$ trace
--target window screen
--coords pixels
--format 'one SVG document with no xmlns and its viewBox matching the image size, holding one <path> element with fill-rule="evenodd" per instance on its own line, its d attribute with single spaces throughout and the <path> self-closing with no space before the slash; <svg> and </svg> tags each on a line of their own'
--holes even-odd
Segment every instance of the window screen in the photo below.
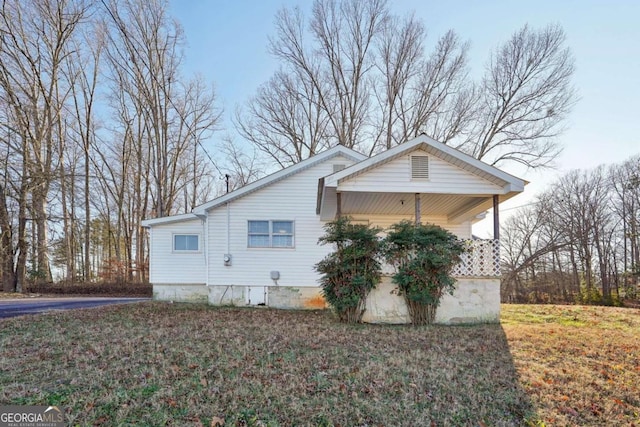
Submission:
<svg viewBox="0 0 640 427">
<path fill-rule="evenodd" d="M 199 235 L 181 234 L 175 234 L 174 237 L 174 248 L 173 246 L 174 251 L 199 251 Z"/>
<path fill-rule="evenodd" d="M 248 247 L 259 247 L 266 248 L 270 247 L 279 248 L 292 248 L 294 245 L 294 226 L 293 221 L 269 220 L 271 221 L 261 220 L 252 220 L 248 222 Z"/>
</svg>

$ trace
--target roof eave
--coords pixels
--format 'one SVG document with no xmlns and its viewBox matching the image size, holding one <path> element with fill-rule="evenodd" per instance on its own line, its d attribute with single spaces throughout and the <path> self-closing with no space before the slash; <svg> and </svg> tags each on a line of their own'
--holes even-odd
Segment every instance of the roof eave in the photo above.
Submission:
<svg viewBox="0 0 640 427">
<path fill-rule="evenodd" d="M 276 172 L 261 179 L 208 202 L 193 209 L 193 214 L 204 214 L 209 210 L 232 201 L 243 196 L 297 173 L 318 163 L 339 155 L 349 158 L 356 162 L 360 162 L 368 157 L 347 147 L 339 145 L 323 152 L 315 155 L 301 162 Z"/>
<path fill-rule="evenodd" d="M 435 150 L 457 159 L 469 165 L 470 167 L 493 176 L 506 184 L 510 184 L 517 188 L 522 188 L 522 192 L 527 183 L 526 181 L 483 162 L 457 149 L 437 141 L 423 134 L 417 137 L 358 163 L 333 174 L 329 175 L 325 181 L 325 185 L 333 187 L 337 186 L 340 180 L 354 176 L 363 172 L 375 166 L 392 160 L 408 152 L 418 149 L 424 144 Z"/>
<path fill-rule="evenodd" d="M 199 219 L 204 219 L 193 213 L 186 213 L 184 214 L 174 215 L 170 216 L 155 218 L 148 219 L 141 221 L 141 226 L 146 228 L 150 228 L 153 226 L 172 223 L 192 220 Z"/>
</svg>

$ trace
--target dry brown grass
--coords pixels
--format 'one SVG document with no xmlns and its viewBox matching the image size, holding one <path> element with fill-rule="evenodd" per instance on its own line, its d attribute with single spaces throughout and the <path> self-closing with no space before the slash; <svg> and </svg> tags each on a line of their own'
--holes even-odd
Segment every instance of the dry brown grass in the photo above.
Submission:
<svg viewBox="0 0 640 427">
<path fill-rule="evenodd" d="M 624 426 L 640 425 L 640 310 L 608 307 L 503 305 L 503 326 L 521 383 L 534 404 L 541 423 L 548 425 L 605 426 L 619 425 Z"/>
<path fill-rule="evenodd" d="M 0 300 L 13 299 L 19 299 L 28 298 L 32 296 L 33 295 L 38 295 L 36 294 L 26 294 L 14 292 L 4 292 L 0 291 Z"/>
<path fill-rule="evenodd" d="M 231 308 L 150 302 L 140 304 L 58 313 L 0 321 L 0 404 L 57 404 L 66 408 L 72 425 L 210 425 L 223 418 L 226 426 L 265 425 L 417 426 L 444 425 L 492 426 L 507 425 L 628 425 L 639 422 L 638 310 L 614 310 L 616 320 L 609 322 L 609 309 L 590 309 L 585 316 L 603 319 L 596 325 L 583 320 L 583 310 L 569 316 L 560 308 L 505 306 L 505 329 L 499 325 L 445 327 L 351 326 L 337 324 L 328 311 L 305 312 Z"/>
</svg>

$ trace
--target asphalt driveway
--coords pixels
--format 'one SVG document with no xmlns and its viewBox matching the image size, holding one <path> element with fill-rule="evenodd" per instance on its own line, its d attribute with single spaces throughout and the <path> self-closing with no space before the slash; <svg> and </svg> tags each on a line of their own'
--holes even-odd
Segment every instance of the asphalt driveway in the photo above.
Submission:
<svg viewBox="0 0 640 427">
<path fill-rule="evenodd" d="M 131 303 L 150 300 L 150 298 L 111 298 L 105 297 L 101 298 L 97 297 L 73 297 L 69 298 L 48 298 L 26 299 L 18 299 L 0 300 L 0 318 L 5 318 L 33 314 L 38 314 L 56 310 L 66 310 L 97 307 L 107 305 Z"/>
</svg>

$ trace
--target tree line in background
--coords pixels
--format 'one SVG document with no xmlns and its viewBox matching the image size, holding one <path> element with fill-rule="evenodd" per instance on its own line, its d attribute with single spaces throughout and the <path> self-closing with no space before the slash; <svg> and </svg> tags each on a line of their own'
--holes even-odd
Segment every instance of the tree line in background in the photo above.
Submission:
<svg viewBox="0 0 640 427">
<path fill-rule="evenodd" d="M 268 47 L 281 66 L 235 114 L 233 124 L 241 143 L 227 135 L 208 152 L 204 145 L 219 127 L 222 115 L 212 86 L 200 77 L 185 77 L 181 71 L 185 39 L 181 28 L 169 14 L 165 0 L 27 0 L 0 2 L 0 171 L 0 269 L 4 291 L 22 290 L 29 280 L 52 281 L 55 272 L 66 281 L 92 281 L 98 278 L 147 281 L 147 240 L 140 221 L 184 212 L 224 191 L 220 177 L 226 175 L 232 189 L 247 184 L 268 172 L 294 164 L 339 143 L 372 155 L 423 133 L 494 165 L 515 162 L 532 167 L 549 166 L 561 148 L 557 140 L 564 120 L 576 98 L 570 81 L 575 67 L 562 30 L 557 25 L 535 30 L 524 26 L 489 56 L 484 74 L 478 81 L 469 77 L 468 45 L 451 30 L 440 37 L 429 51 L 424 25 L 414 16 L 396 17 L 385 0 L 315 0 L 308 18 L 297 8 L 283 8 L 275 17 L 275 32 Z"/>
<path fill-rule="evenodd" d="M 534 203 L 521 209 L 504 223 L 501 233 L 501 240 L 503 264 L 502 300 L 508 302 L 572 302 L 599 304 L 617 304 L 623 299 L 638 299 L 640 289 L 640 154 L 622 163 L 588 170 L 575 170 L 563 176 L 537 197 Z"/>
<path fill-rule="evenodd" d="M 139 0 L 34 0 L 30 1 L 2 1 L 0 17 L 0 153 L 3 173 L 0 179 L 0 266 L 4 291 L 21 290 L 29 278 L 51 281 L 53 267 L 67 280 L 95 280 L 101 275 L 123 277 L 129 280 L 146 280 L 146 240 L 139 222 L 152 215 L 162 216 L 192 208 L 213 195 L 210 164 L 199 148 L 201 141 L 209 137 L 219 120 L 213 89 L 200 78 L 184 78 L 180 73 L 184 37 L 179 25 L 173 22 L 164 3 Z"/>
</svg>

